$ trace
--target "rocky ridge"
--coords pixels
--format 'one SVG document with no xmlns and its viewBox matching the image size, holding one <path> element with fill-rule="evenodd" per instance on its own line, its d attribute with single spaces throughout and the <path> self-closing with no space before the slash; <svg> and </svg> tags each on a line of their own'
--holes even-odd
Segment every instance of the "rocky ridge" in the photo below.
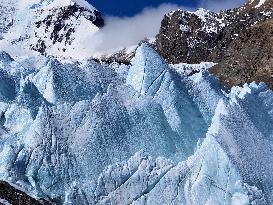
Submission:
<svg viewBox="0 0 273 205">
<path fill-rule="evenodd" d="M 270 30 L 273 16 L 272 9 L 273 1 L 269 0 L 264 2 L 256 1 L 248 1 L 246 4 L 239 8 L 223 11 L 216 13 L 201 9 L 196 12 L 176 11 L 166 15 L 162 22 L 161 28 L 156 40 L 156 48 L 161 55 L 171 64 L 182 63 L 196 63 L 212 61 L 211 62 L 219 63 L 210 71 L 214 74 L 219 77 L 222 83 L 229 88 L 235 85 L 242 85 L 246 82 L 250 83 L 251 81 L 266 82 L 272 89 L 273 83 L 271 77 L 272 71 L 270 67 L 271 57 L 269 56 L 272 52 Z M 243 50 L 246 52 L 241 52 Z"/>
<path fill-rule="evenodd" d="M 29 205 L 27 204 L 36 205 L 50 205 L 51 203 L 47 201 L 43 200 L 38 200 L 33 198 L 17 188 L 4 181 L 0 181 L 0 204 L 4 204 L 21 205 Z M 2 202 L 6 201 L 5 202 L 5 203 Z"/>
</svg>

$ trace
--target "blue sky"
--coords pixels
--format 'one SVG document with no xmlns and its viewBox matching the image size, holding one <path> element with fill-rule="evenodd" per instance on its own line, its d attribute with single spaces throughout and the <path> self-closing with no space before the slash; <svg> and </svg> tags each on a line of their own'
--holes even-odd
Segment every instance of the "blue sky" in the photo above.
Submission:
<svg viewBox="0 0 273 205">
<path fill-rule="evenodd" d="M 99 10 L 107 15 L 118 16 L 132 16 L 136 14 L 141 12 L 144 8 L 149 6 L 156 7 L 163 3 L 172 3 L 181 5 L 186 6 L 193 7 L 197 5 L 197 0 L 173 0 L 169 1 L 163 0 L 89 0 L 89 2 L 93 5 Z"/>
<path fill-rule="evenodd" d="M 146 7 L 156 7 L 164 3 L 169 3 L 176 4 L 180 6 L 190 7 L 192 8 L 203 7 L 208 8 L 212 10 L 216 10 L 238 6 L 243 3 L 244 0 L 88 0 L 89 2 L 105 15 L 117 16 L 121 17 L 130 16 L 134 16 L 134 15 L 139 13 Z"/>
</svg>

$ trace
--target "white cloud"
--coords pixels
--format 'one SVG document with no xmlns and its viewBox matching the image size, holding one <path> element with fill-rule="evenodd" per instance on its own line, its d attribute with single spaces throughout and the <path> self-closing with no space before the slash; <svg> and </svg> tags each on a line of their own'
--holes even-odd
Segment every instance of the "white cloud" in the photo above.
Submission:
<svg viewBox="0 0 273 205">
<path fill-rule="evenodd" d="M 245 0 L 202 0 L 200 4 L 199 3 L 199 7 L 205 8 L 214 11 L 219 11 L 225 9 L 235 8 L 240 6 L 244 4 Z"/>
<path fill-rule="evenodd" d="M 112 53 L 121 49 L 130 47 L 138 44 L 142 40 L 146 38 L 154 38 L 158 32 L 164 15 L 170 12 L 178 9 L 187 10 L 194 10 L 186 7 L 167 3 L 169 4 L 162 4 L 157 7 L 150 7 L 146 8 L 140 13 L 132 17 L 122 17 L 105 16 L 106 26 L 98 31 L 95 35 L 88 37 L 84 42 L 84 46 L 87 45 L 86 52 L 94 56 L 94 55 L 107 54 Z M 224 9 L 237 7 L 243 4 L 245 0 L 202 0 L 198 6 L 204 8 L 214 11 L 219 11 L 220 9 Z"/>
<path fill-rule="evenodd" d="M 175 4 L 163 4 L 156 8 L 150 7 L 146 8 L 140 13 L 132 17 L 125 17 L 123 18 L 110 16 L 106 17 L 106 26 L 89 39 L 88 38 L 88 43 L 93 42 L 93 44 L 90 52 L 95 51 L 99 53 L 105 52 L 109 52 L 120 49 L 125 47 L 129 47 L 138 44 L 142 40 L 146 38 L 154 38 L 158 32 L 164 15 L 174 10 L 180 9 L 191 10 L 188 8 L 179 6 Z"/>
</svg>

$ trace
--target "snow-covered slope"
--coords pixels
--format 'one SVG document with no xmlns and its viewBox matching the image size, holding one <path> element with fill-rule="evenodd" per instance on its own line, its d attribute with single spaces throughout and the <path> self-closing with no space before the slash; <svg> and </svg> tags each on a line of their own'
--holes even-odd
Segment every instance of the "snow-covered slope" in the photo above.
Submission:
<svg viewBox="0 0 273 205">
<path fill-rule="evenodd" d="M 0 106 L 1 122 L 0 151 L 0 179 L 15 184 L 33 196 L 46 199 L 55 204 L 160 204 L 272 204 L 272 166 L 273 160 L 271 156 L 272 120 L 272 92 L 267 89 L 265 85 L 248 84 L 243 88 L 235 88 L 228 94 L 214 77 L 208 74 L 207 69 L 214 64 L 208 63 L 193 65 L 182 64 L 176 65 L 169 65 L 151 48 L 146 44 L 142 44 L 137 50 L 131 66 L 99 64 L 93 61 L 64 64 L 56 60 L 43 57 L 34 57 L 18 61 L 13 60 L 7 53 L 1 51 L 0 60 Z"/>
<path fill-rule="evenodd" d="M 104 21 L 101 15 L 94 7 L 90 5 L 84 0 L 47 0 L 39 1 L 41 0 L 22 1 L 14 0 L 8 3 L 4 0 L 0 1 L 0 9 L 4 11 L 0 21 L 0 30 L 4 42 L 0 42 L 2 44 L 9 45 L 5 47 L 16 46 L 22 49 L 38 51 L 38 53 L 50 56 L 55 56 L 59 58 L 70 58 L 74 56 L 75 59 L 89 55 L 84 51 L 88 46 L 85 41 L 88 37 L 93 35 L 104 25 Z"/>
<path fill-rule="evenodd" d="M 260 8 L 266 6 L 268 5 L 266 4 L 270 4 L 273 3 L 269 0 L 249 0 L 248 3 L 249 4 L 254 7 L 256 8 Z"/>
</svg>

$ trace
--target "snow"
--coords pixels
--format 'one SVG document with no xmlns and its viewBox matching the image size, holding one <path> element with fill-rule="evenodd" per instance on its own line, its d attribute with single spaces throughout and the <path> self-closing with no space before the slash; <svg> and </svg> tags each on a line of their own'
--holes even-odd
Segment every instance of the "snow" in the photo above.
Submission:
<svg viewBox="0 0 273 205">
<path fill-rule="evenodd" d="M 61 7 L 72 5 L 76 4 L 91 11 L 97 10 L 94 7 L 86 1 L 84 0 L 48 0 L 44 1 L 34 0 L 27 0 L 29 1 L 23 2 L 25 3 L 19 2 L 18 6 L 18 10 L 22 10 L 26 8 L 29 8 L 34 5 L 37 6 L 42 6 L 47 9 L 51 9 Z"/>
<path fill-rule="evenodd" d="M 91 11 L 97 10 L 94 8 L 96 7 L 94 7 L 85 0 L 52 0 L 47 2 L 49 3 L 47 4 L 48 8 L 53 8 L 66 6 L 76 4 Z M 36 0 L 32 0 L 34 1 Z"/>
<path fill-rule="evenodd" d="M 177 10 L 181 12 L 180 30 L 185 33 L 192 32 L 204 32 L 209 35 L 217 34 L 220 31 L 225 27 L 231 23 L 231 19 L 230 21 L 231 16 L 225 15 L 222 14 L 224 13 L 215 13 L 205 9 L 201 8 L 200 8 L 193 12 L 189 11 L 187 11 Z M 193 48 L 197 45 L 200 45 L 200 40 L 195 35 L 191 35 L 188 39 L 188 43 L 191 48 Z M 189 19 L 190 18 L 198 18 L 200 21 L 200 26 L 199 24 L 197 29 L 197 27 L 190 24 Z M 170 16 L 174 13 L 172 12 L 167 15 Z"/>
<path fill-rule="evenodd" d="M 209 12 L 208 10 L 201 8 L 200 8 L 196 11 L 192 13 L 196 15 L 204 22 L 208 21 L 207 20 L 207 19 Z"/>
<path fill-rule="evenodd" d="M 0 198 L 0 203 L 4 205 L 12 205 L 7 201 L 5 200 Z"/>
<path fill-rule="evenodd" d="M 190 27 L 189 27 L 186 25 L 180 25 L 180 27 L 181 31 L 185 32 L 190 31 Z"/>
<path fill-rule="evenodd" d="M 86 8 L 91 11 L 96 10 L 95 7 L 94 7 L 85 0 L 73 0 L 75 3 L 85 8 Z"/>
<path fill-rule="evenodd" d="M 81 21 L 80 25 L 77 28 L 72 37 L 74 40 L 72 43 L 71 47 L 68 48 L 65 54 L 62 55 L 65 57 L 74 56 L 78 56 L 78 59 L 82 61 L 82 60 L 90 58 L 91 54 L 92 55 L 89 51 L 90 44 L 94 42 L 90 42 L 90 36 L 92 36 L 96 34 L 99 30 L 100 29 L 93 24 L 89 24 L 91 23 L 86 19 L 84 17 Z M 53 55 L 57 55 L 59 51 L 57 50 L 53 51 L 48 51 L 51 53 L 52 52 Z"/>
<path fill-rule="evenodd" d="M 172 69 L 173 68 L 176 71 L 182 75 L 191 75 L 191 74 L 193 70 L 199 72 L 207 70 L 215 65 L 215 63 L 209 62 L 202 62 L 199 64 L 190 64 L 182 63 L 178 64 L 170 65 Z"/>
<path fill-rule="evenodd" d="M 21 10 L 29 9 L 29 8 L 35 4 L 37 4 L 41 1 L 37 0 L 29 0 L 23 1 L 17 0 L 16 3 L 16 9 L 20 11 Z"/>
<path fill-rule="evenodd" d="M 6 25 L 0 25 L 1 30 L 3 26 L 4 31 L 3 38 L 0 42 L 1 49 L 6 51 L 16 58 L 23 58 L 24 56 L 39 55 L 39 52 L 29 51 L 34 49 L 38 46 L 44 45 L 46 50 L 44 51 L 50 56 L 56 56 L 61 60 L 66 61 L 79 60 L 83 60 L 91 57 L 90 48 L 90 36 L 92 36 L 98 32 L 99 28 L 93 24 L 90 18 L 95 16 L 95 8 L 84 0 L 53 0 L 41 1 L 37 0 L 19 1 L 14 0 L 11 5 L 5 5 L 9 8 L 2 18 L 9 23 L 6 19 L 10 19 L 13 25 L 9 27 Z M 76 4 L 88 10 L 83 12 L 77 11 L 74 15 L 70 15 L 67 19 L 61 20 L 64 22 L 57 22 L 60 24 L 66 24 L 65 29 L 64 27 L 56 34 L 54 28 L 54 24 L 58 21 L 60 21 L 59 14 L 60 16 L 62 11 L 61 9 L 70 5 L 73 5 Z M 44 23 L 50 21 L 52 22 L 49 24 Z M 56 37 L 58 41 L 53 41 Z"/>
<path fill-rule="evenodd" d="M 262 6 L 266 1 L 267 0 L 259 0 L 259 3 L 254 7 L 257 8 L 258 8 Z"/>
<path fill-rule="evenodd" d="M 40 54 L 36 52 L 29 49 L 23 48 L 22 47 L 11 43 L 5 40 L 0 40 L 0 51 L 4 51 L 8 53 L 15 59 L 19 61 L 32 57 L 36 57 L 40 55 Z"/>
</svg>

